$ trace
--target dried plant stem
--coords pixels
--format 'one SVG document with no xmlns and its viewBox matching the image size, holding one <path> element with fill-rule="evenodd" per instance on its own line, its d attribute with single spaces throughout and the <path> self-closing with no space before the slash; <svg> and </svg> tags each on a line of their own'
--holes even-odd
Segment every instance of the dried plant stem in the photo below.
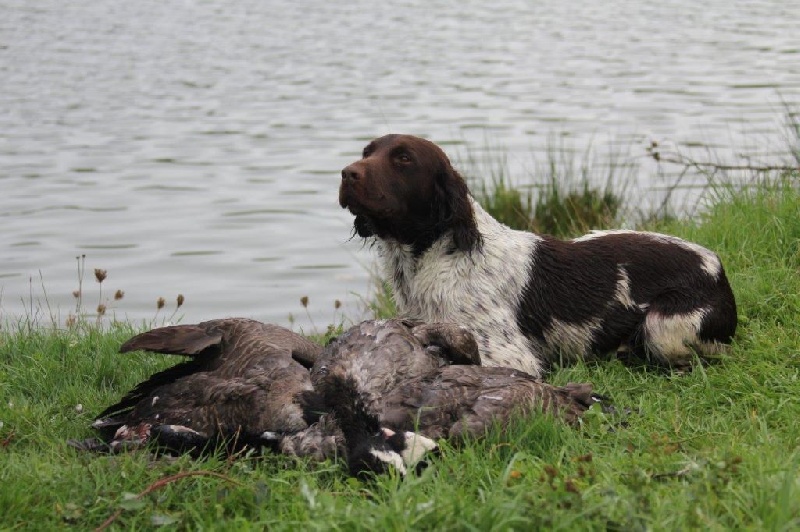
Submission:
<svg viewBox="0 0 800 532">
<path fill-rule="evenodd" d="M 7 437 L 0 441 L 0 447 L 5 448 L 9 446 L 15 435 L 15 431 L 12 430 Z"/>
<path fill-rule="evenodd" d="M 42 270 L 40 268 L 39 273 L 40 283 L 45 303 L 47 307 L 48 313 L 50 317 L 51 323 L 55 330 L 58 326 L 58 321 L 56 315 L 54 314 L 47 295 L 47 291 L 44 283 Z"/>
<path fill-rule="evenodd" d="M 171 323 L 179 310 L 183 304 L 185 300 L 183 294 L 178 294 L 177 298 L 176 299 L 176 306 L 174 310 L 167 320 L 167 321 Z"/>
<path fill-rule="evenodd" d="M 745 171 L 758 173 L 777 172 L 787 172 L 798 171 L 800 167 L 789 165 L 755 165 L 751 164 L 739 165 L 697 161 L 679 153 L 671 153 L 665 154 L 651 148 L 650 156 L 658 162 L 680 165 L 685 167 L 686 169 L 693 168 L 700 171 L 710 171 L 714 172 L 731 171 Z"/>
<path fill-rule="evenodd" d="M 28 325 L 30 331 L 32 327 L 32 323 L 36 320 L 34 320 L 33 307 L 33 295 L 32 280 L 32 276 L 29 276 L 29 305 L 30 305 Z"/>
<path fill-rule="evenodd" d="M 78 285 L 76 307 L 76 315 L 80 315 L 82 307 L 82 285 L 85 269 L 85 260 L 86 254 L 79 255 L 81 256 L 76 256 L 77 265 L 78 269 Z"/>
<path fill-rule="evenodd" d="M 146 495 L 164 487 L 169 484 L 193 476 L 207 476 L 214 477 L 239 486 L 243 485 L 239 482 L 218 472 L 202 471 L 185 471 L 156 480 L 135 496 L 135 499 L 140 499 Z M 123 513 L 123 509 L 118 509 L 107 519 L 94 530 L 98 532 L 102 531 L 106 529 Z"/>
</svg>

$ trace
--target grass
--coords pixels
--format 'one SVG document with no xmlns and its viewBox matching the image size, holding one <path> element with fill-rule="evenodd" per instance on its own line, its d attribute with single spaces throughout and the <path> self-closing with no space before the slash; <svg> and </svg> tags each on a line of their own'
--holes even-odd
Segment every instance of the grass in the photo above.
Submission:
<svg viewBox="0 0 800 532">
<path fill-rule="evenodd" d="M 111 295 L 103 289 L 109 271 L 99 268 L 94 268 L 95 291 L 89 288 L 90 283 L 86 280 L 86 255 L 75 256 L 77 269 L 77 287 L 72 293 L 76 306 L 69 311 L 62 321 L 61 309 L 51 307 L 41 270 L 39 274 L 40 293 L 35 292 L 33 276 L 29 278 L 29 293 L 24 316 L 11 318 L 3 313 L 2 302 L 2 291 L 0 291 L 0 332 L 8 332 L 9 327 L 20 329 L 25 328 L 29 330 L 40 327 L 45 324 L 55 329 L 62 325 L 73 330 L 83 330 L 93 325 L 97 329 L 101 329 L 107 324 L 114 326 L 121 325 L 116 315 L 118 303 L 125 298 L 125 291 L 117 288 Z M 179 293 L 175 300 L 175 308 L 168 314 L 166 298 L 159 296 L 155 302 L 155 312 L 151 320 L 142 320 L 142 327 L 151 328 L 167 325 L 181 320 L 183 316 L 179 314 L 186 298 Z M 337 300 L 336 309 L 341 305 Z"/>
<path fill-rule="evenodd" d="M 120 343 L 136 332 L 130 324 L 114 322 L 103 328 L 89 325 L 57 330 L 22 326 L 0 332 L 0 528 L 27 530 L 111 528 L 302 529 L 388 530 L 423 529 L 498 530 L 538 528 L 592 530 L 732 529 L 787 530 L 800 528 L 800 258 L 800 175 L 791 173 L 742 188 L 716 186 L 704 215 L 693 221 L 660 220 L 647 227 L 683 236 L 716 250 L 722 258 L 739 303 L 740 327 L 731 354 L 720 362 L 680 376 L 643 368 L 629 368 L 616 361 L 558 369 L 551 377 L 552 382 L 590 381 L 619 405 L 632 410 L 623 423 L 592 410 L 579 430 L 547 418 L 520 419 L 513 427 L 456 449 L 444 444 L 442 455 L 418 478 L 382 477 L 366 483 L 347 478 L 342 465 L 334 461 L 320 464 L 278 456 L 200 459 L 155 457 L 146 452 L 109 456 L 84 454 L 64 445 L 65 439 L 89 437 L 91 417 L 139 381 L 176 360 L 154 355 L 116 355 Z M 384 301 L 375 312 L 390 312 L 391 301 Z"/>
<path fill-rule="evenodd" d="M 506 159 L 496 156 L 482 164 L 471 154 L 467 155 L 466 168 L 478 169 L 481 179 L 467 177 L 475 196 L 492 216 L 512 228 L 563 237 L 584 233 L 590 229 L 615 227 L 623 216 L 638 217 L 638 212 L 623 212 L 622 206 L 626 204 L 628 188 L 633 181 L 637 168 L 622 153 L 612 153 L 604 160 L 599 159 L 590 146 L 579 156 L 563 145 L 549 148 L 546 152 L 544 161 L 534 161 L 537 170 L 531 174 L 528 185 L 522 185 L 510 177 Z"/>
</svg>

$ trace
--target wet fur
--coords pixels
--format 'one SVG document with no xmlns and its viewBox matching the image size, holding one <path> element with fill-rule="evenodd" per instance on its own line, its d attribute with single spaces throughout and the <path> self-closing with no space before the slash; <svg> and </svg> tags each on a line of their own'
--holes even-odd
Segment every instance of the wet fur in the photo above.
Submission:
<svg viewBox="0 0 800 532">
<path fill-rule="evenodd" d="M 695 356 L 713 356 L 731 342 L 737 326 L 736 302 L 718 256 L 697 244 L 657 233 L 626 231 L 595 232 L 569 241 L 511 229 L 493 219 L 471 196 L 464 181 L 438 146 L 421 138 L 405 135 L 386 135 L 368 144 L 359 160 L 343 169 L 339 195 L 340 205 L 355 214 L 354 231 L 363 238 L 374 239 L 384 274 L 391 284 L 400 313 L 404 317 L 431 322 L 452 322 L 469 327 L 477 337 L 483 364 L 517 368 L 541 378 L 551 365 L 621 351 L 664 366 L 687 367 Z"/>
</svg>

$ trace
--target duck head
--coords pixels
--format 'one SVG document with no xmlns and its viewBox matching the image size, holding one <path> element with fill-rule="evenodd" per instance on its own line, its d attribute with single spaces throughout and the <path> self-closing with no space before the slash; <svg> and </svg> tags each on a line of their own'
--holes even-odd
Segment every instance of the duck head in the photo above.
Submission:
<svg viewBox="0 0 800 532">
<path fill-rule="evenodd" d="M 400 475 L 405 476 L 410 470 L 419 471 L 428 465 L 422 459 L 426 453 L 438 450 L 436 442 L 420 434 L 412 432 L 398 432 L 380 426 L 378 415 L 367 407 L 358 384 L 355 379 L 340 368 L 325 375 L 318 384 L 318 389 L 327 407 L 336 420 L 343 434 L 347 451 L 347 461 L 350 474 L 359 477 L 364 477 L 371 473 L 380 474 L 394 468 Z"/>
<path fill-rule="evenodd" d="M 418 474 L 429 465 L 423 458 L 429 453 L 438 453 L 438 447 L 435 441 L 420 434 L 408 431 L 402 432 L 396 432 L 387 428 L 382 428 L 378 432 L 367 438 L 357 441 L 352 445 L 348 441 L 348 466 L 350 475 L 363 478 L 370 473 L 379 474 L 385 473 L 392 469 L 402 476 L 406 476 L 410 470 Z"/>
</svg>

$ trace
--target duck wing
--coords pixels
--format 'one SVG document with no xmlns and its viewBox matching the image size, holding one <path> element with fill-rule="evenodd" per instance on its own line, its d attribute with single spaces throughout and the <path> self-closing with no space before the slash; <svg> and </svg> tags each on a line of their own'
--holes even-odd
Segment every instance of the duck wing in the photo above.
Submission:
<svg viewBox="0 0 800 532">
<path fill-rule="evenodd" d="M 312 389 L 307 371 L 289 358 L 288 364 L 237 377 L 221 377 L 215 373 L 205 372 L 195 374 L 155 391 L 134 406 L 128 417 L 136 422 L 146 422 L 152 424 L 182 425 L 210 435 L 217 434 L 226 437 L 239 433 L 260 434 L 266 431 L 279 432 L 293 432 L 307 428 L 309 424 L 305 410 L 300 403 L 301 394 Z"/>
<path fill-rule="evenodd" d="M 93 424 L 114 449 L 141 446 L 153 437 L 159 441 L 159 445 L 175 451 L 201 450 L 210 444 L 226 442 L 238 449 L 245 445 L 256 445 L 280 439 L 281 435 L 305 430 L 319 418 L 320 413 L 309 408 L 308 397 L 314 395 L 308 371 L 288 356 L 272 360 L 272 364 L 257 366 L 238 376 L 222 376 L 215 372 L 201 371 L 154 389 L 133 403 L 125 411 L 117 411 L 107 418 L 101 418 Z"/>
<path fill-rule="evenodd" d="M 189 360 L 153 374 L 146 380 L 138 384 L 126 394 L 117 402 L 109 406 L 98 414 L 93 427 L 97 429 L 112 429 L 124 424 L 124 415 L 128 412 L 138 403 L 154 391 L 160 388 L 202 371 L 204 367 L 200 361 L 194 360 Z"/>
<path fill-rule="evenodd" d="M 93 425 L 107 436 L 128 421 L 133 410 L 153 397 L 172 396 L 176 398 L 172 411 L 176 413 L 191 400 L 203 404 L 205 393 L 200 375 L 209 373 L 222 383 L 231 383 L 229 403 L 236 404 L 244 394 L 235 395 L 233 385 L 237 378 L 244 378 L 244 382 L 273 378 L 275 368 L 290 367 L 295 378 L 289 379 L 287 386 L 299 386 L 298 391 L 311 388 L 307 370 L 293 360 L 296 352 L 308 357 L 321 350 L 320 346 L 285 328 L 242 318 L 230 318 L 204 322 L 199 324 L 162 327 L 135 336 L 122 345 L 120 352 L 143 350 L 167 354 L 185 355 L 193 358 L 154 374 L 136 386 L 119 401 L 102 411 Z M 304 384 L 300 387 L 297 378 Z"/>
<path fill-rule="evenodd" d="M 144 381 L 138 384 L 119 401 L 103 410 L 98 416 L 93 426 L 107 432 L 123 424 L 124 414 L 128 412 L 140 401 L 154 390 L 196 373 L 209 370 L 220 356 L 224 331 L 234 327 L 238 320 L 212 320 L 198 324 L 169 326 L 158 328 L 139 334 L 124 342 L 120 348 L 120 354 L 139 350 L 174 355 L 185 355 L 193 358 L 153 374 Z"/>
<path fill-rule="evenodd" d="M 219 353 L 220 344 L 223 338 L 221 327 L 216 326 L 218 322 L 224 327 L 224 320 L 215 320 L 215 321 L 192 325 L 179 325 L 162 327 L 139 334 L 124 342 L 118 352 L 123 353 L 139 350 L 168 354 L 208 357 Z"/>
<path fill-rule="evenodd" d="M 480 390 L 480 380 L 478 376 L 467 374 L 457 382 L 448 379 L 440 372 L 419 378 L 407 379 L 384 395 L 380 417 L 381 424 L 395 430 L 413 430 L 421 432 L 427 437 L 436 439 L 449 437 L 451 427 L 462 417 L 465 410 L 473 403 Z"/>
<path fill-rule="evenodd" d="M 481 361 L 477 343 L 472 333 L 464 327 L 448 323 L 421 323 L 411 327 L 412 334 L 425 346 L 435 346 L 441 349 L 441 356 L 453 364 L 470 365 L 480 365 Z"/>
<path fill-rule="evenodd" d="M 510 368 L 470 366 L 449 366 L 441 369 L 435 377 L 406 381 L 386 395 L 381 420 L 385 426 L 405 430 L 418 430 L 430 438 L 445 437 L 456 441 L 468 437 L 481 437 L 496 423 L 506 424 L 513 414 L 520 413 L 546 412 L 574 424 L 595 400 L 590 383 L 572 384 L 562 387 L 554 386 L 540 381 L 525 373 Z"/>
<path fill-rule="evenodd" d="M 306 367 L 311 367 L 322 350 L 321 346 L 290 330 L 280 326 L 243 318 L 228 318 L 208 321 L 191 325 L 179 325 L 157 328 L 137 335 L 122 344 L 120 351 L 122 353 L 139 350 L 168 354 L 183 355 L 202 360 L 209 366 L 214 367 L 228 360 L 246 358 L 264 351 L 264 345 L 279 346 L 289 351 L 292 357 Z"/>
<path fill-rule="evenodd" d="M 592 393 L 592 385 L 588 383 L 573 383 L 564 387 L 552 385 L 538 380 L 527 374 L 507 368 L 481 368 L 481 379 L 480 390 L 471 406 L 462 412 L 462 417 L 450 428 L 450 437 L 458 439 L 467 435 L 471 437 L 482 435 L 494 424 L 499 422 L 504 426 L 514 415 L 550 415 L 572 425 L 577 424 L 584 413 L 593 403 L 596 396 Z"/>
</svg>

